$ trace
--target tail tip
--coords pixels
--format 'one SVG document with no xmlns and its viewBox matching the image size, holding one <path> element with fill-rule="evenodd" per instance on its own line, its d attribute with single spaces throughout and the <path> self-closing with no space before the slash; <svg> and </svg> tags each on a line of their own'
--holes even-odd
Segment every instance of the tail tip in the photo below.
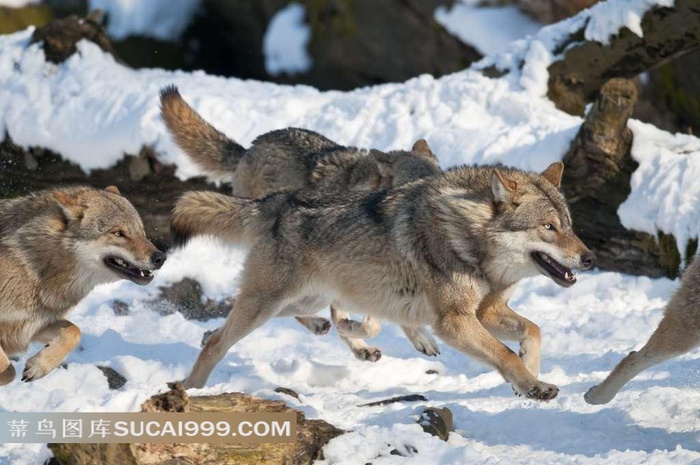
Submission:
<svg viewBox="0 0 700 465">
<path fill-rule="evenodd" d="M 181 98 L 179 91 L 176 85 L 171 84 L 162 88 L 159 93 L 160 97 L 161 103 L 163 103 L 176 98 Z"/>
</svg>

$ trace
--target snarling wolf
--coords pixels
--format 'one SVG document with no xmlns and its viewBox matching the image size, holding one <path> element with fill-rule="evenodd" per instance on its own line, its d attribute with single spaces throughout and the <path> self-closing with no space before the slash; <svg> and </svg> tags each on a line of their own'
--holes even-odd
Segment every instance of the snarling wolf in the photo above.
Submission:
<svg viewBox="0 0 700 465">
<path fill-rule="evenodd" d="M 584 397 L 589 404 L 604 404 L 610 402 L 623 386 L 644 370 L 687 352 L 700 345 L 700 270 L 700 259 L 696 258 L 683 274 L 680 287 L 672 297 L 665 308 L 664 315 L 657 328 L 643 347 L 638 351 L 633 351 L 620 361 L 614 369 L 603 382 L 591 388 Z"/>
<path fill-rule="evenodd" d="M 173 85 L 161 91 L 162 116 L 175 141 L 211 180 L 232 182 L 233 195 L 245 198 L 260 198 L 275 192 L 314 189 L 322 192 L 371 191 L 389 188 L 441 172 L 437 159 L 424 139 L 417 141 L 410 151 L 383 152 L 376 150 L 363 150 L 339 145 L 319 134 L 309 130 L 290 128 L 269 132 L 258 137 L 247 150 L 217 130 L 190 107 Z M 382 355 L 378 348 L 368 346 L 361 338 L 376 336 L 380 330 L 379 321 L 369 316 L 361 323 L 349 319 L 349 314 L 340 310 L 336 304 L 331 304 L 331 315 L 341 337 L 359 360 L 377 361 Z M 428 332 L 420 328 L 404 328 L 404 330 L 416 349 L 427 355 L 437 355 L 439 351 L 437 344 Z M 316 317 L 296 317 L 298 321 L 315 334 L 324 334 L 331 328 L 327 319 Z"/>
<path fill-rule="evenodd" d="M 40 342 L 46 346 L 26 361 L 22 381 L 38 380 L 55 368 L 80 342 L 80 329 L 65 318 L 67 312 L 88 294 L 96 285 L 126 279 L 141 285 L 148 284 L 153 278 L 153 272 L 163 265 L 166 256 L 147 240 L 141 220 L 134 207 L 112 186 L 102 190 L 86 187 L 61 188 L 39 192 L 21 198 L 0 200 L 0 343 L 0 385 L 8 384 L 15 378 L 15 369 L 8 357 L 26 351 L 30 342 Z"/>
<path fill-rule="evenodd" d="M 249 248 L 239 294 L 225 324 L 209 338 L 185 382 L 186 387 L 203 387 L 216 364 L 232 345 L 273 317 L 315 313 L 334 299 L 358 313 L 366 313 L 410 327 L 430 326 L 447 344 L 496 368 L 517 393 L 539 400 L 553 399 L 559 391 L 556 386 L 539 380 L 541 338 L 538 326 L 513 311 L 506 305 L 519 280 L 542 273 L 566 288 L 577 281 L 573 270 L 592 268 L 595 257 L 573 232 L 570 212 L 559 188 L 564 165 L 556 162 L 540 174 L 499 167 L 463 167 L 387 190 L 368 193 L 340 193 L 329 195 L 307 190 L 275 194 L 254 201 L 208 192 L 188 192 L 176 204 L 172 217 L 172 230 L 181 242 L 194 235 L 213 235 Z M 497 338 L 520 341 L 519 357 Z"/>
</svg>

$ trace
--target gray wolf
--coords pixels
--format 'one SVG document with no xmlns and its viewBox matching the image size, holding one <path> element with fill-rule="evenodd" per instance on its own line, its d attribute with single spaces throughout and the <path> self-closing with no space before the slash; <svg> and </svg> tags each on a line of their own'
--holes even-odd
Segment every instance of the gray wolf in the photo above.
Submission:
<svg viewBox="0 0 700 465">
<path fill-rule="evenodd" d="M 41 342 L 45 347 L 26 361 L 22 381 L 38 380 L 55 368 L 78 345 L 80 338 L 80 329 L 65 318 L 66 314 L 97 285 L 125 279 L 144 286 L 153 280 L 153 272 L 163 265 L 166 256 L 147 240 L 140 217 L 132 205 L 121 195 L 116 187 L 111 186 L 103 190 L 86 187 L 71 187 L 42 191 L 20 198 L 0 200 L 0 343 L 0 386 L 10 383 L 15 378 L 15 369 L 9 357 L 26 351 L 30 342 Z"/>
<path fill-rule="evenodd" d="M 689 266 L 683 274 L 680 287 L 671 298 L 665 309 L 663 318 L 654 332 L 644 346 L 638 351 L 633 351 L 623 358 L 603 382 L 591 388 L 584 396 L 587 403 L 596 405 L 610 402 L 623 386 L 644 370 L 687 352 L 700 345 L 700 290 L 698 286 L 700 282 L 700 261 L 696 258 Z"/>
<path fill-rule="evenodd" d="M 212 370 L 232 345 L 273 317 L 312 314 L 334 300 L 353 310 L 410 327 L 430 326 L 449 345 L 496 368 L 518 394 L 545 401 L 558 395 L 558 387 L 539 380 L 541 335 L 537 325 L 514 312 L 507 303 L 519 280 L 542 273 L 565 288 L 577 282 L 573 269 L 590 269 L 596 258 L 574 233 L 569 209 L 559 189 L 564 164 L 554 163 L 541 174 L 500 167 L 461 167 L 384 191 L 326 194 L 306 190 L 274 194 L 258 200 L 244 199 L 207 192 L 188 192 L 175 204 L 170 225 L 179 243 L 194 235 L 211 235 L 249 248 L 239 293 L 225 324 L 210 336 L 185 382 L 187 388 L 204 386 Z M 520 341 L 519 356 L 497 339 Z"/>
<path fill-rule="evenodd" d="M 441 172 L 438 161 L 425 140 L 418 140 L 409 151 L 382 152 L 341 146 L 319 134 L 305 129 L 291 128 L 273 131 L 260 136 L 246 149 L 220 132 L 193 110 L 181 96 L 175 86 L 168 86 L 161 91 L 161 113 L 169 131 L 180 148 L 206 173 L 210 180 L 231 182 L 234 196 L 246 198 L 260 198 L 275 192 L 305 189 L 314 189 L 322 192 L 359 191 L 371 191 L 389 188 Z M 380 321 L 368 316 L 363 322 L 355 322 L 334 303 L 331 307 L 331 315 L 341 338 L 359 360 L 376 361 L 382 356 L 379 348 L 368 346 L 362 339 L 376 336 L 380 330 Z M 416 349 L 427 355 L 438 355 L 438 345 L 426 330 L 406 327 L 404 331 Z M 316 317 L 296 317 L 298 321 L 315 334 L 325 334 L 331 327 L 327 319 Z"/>
</svg>

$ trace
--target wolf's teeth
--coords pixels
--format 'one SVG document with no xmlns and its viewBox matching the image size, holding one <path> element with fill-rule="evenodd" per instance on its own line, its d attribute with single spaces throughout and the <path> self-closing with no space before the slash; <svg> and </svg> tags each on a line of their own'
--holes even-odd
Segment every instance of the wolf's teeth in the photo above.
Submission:
<svg viewBox="0 0 700 465">
<path fill-rule="evenodd" d="M 141 277 L 145 277 L 145 275 L 144 271 L 140 271 L 140 273 Z"/>
</svg>

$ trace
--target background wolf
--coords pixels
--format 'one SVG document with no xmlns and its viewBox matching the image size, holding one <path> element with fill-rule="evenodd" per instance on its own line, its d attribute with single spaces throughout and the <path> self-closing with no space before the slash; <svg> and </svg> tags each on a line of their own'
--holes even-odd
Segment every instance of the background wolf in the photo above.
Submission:
<svg viewBox="0 0 700 465">
<path fill-rule="evenodd" d="M 644 370 L 667 360 L 685 353 L 700 345 L 700 287 L 700 260 L 696 257 L 682 276 L 681 286 L 672 297 L 665 309 L 664 316 L 655 331 L 645 345 L 638 351 L 633 351 L 623 358 L 603 382 L 591 388 L 585 395 L 585 400 L 591 404 L 604 404 L 610 402 L 624 385 Z"/>
<path fill-rule="evenodd" d="M 386 153 L 376 150 L 365 151 L 339 145 L 312 131 L 294 128 L 273 131 L 259 136 L 247 150 L 209 124 L 186 103 L 174 85 L 161 90 L 162 116 L 175 141 L 183 150 L 211 179 L 231 182 L 234 196 L 248 198 L 260 198 L 275 192 L 310 188 L 325 192 L 368 191 L 388 188 L 441 172 L 437 159 L 423 139 L 416 142 L 411 151 L 395 151 Z M 359 360 L 377 361 L 382 355 L 378 348 L 369 346 L 360 338 L 376 336 L 380 330 L 379 321 L 369 316 L 361 323 L 349 319 L 349 315 L 332 304 L 331 314 L 342 340 L 347 344 Z M 427 331 L 422 328 L 404 328 L 404 330 L 416 349 L 427 355 L 437 355 L 439 351 L 437 344 Z M 296 317 L 298 321 L 316 334 L 325 334 L 331 327 L 325 318 L 311 317 Z"/>
<path fill-rule="evenodd" d="M 88 294 L 96 285 L 126 279 L 141 285 L 148 284 L 153 278 L 153 272 L 164 264 L 165 256 L 146 239 L 141 220 L 133 206 L 113 186 L 103 190 L 86 187 L 74 187 L 43 191 L 21 198 L 0 201 L 0 345 L 0 384 L 7 384 L 15 378 L 15 370 L 8 357 L 26 351 L 31 341 L 46 344 L 39 352 L 27 360 L 21 380 L 29 381 L 43 377 L 60 363 L 79 343 L 80 329 L 64 318 L 68 311 Z"/>
<path fill-rule="evenodd" d="M 544 401 L 557 396 L 558 387 L 538 380 L 541 344 L 539 327 L 510 309 L 507 303 L 518 281 L 541 272 L 566 288 L 577 281 L 571 268 L 587 269 L 593 265 L 594 256 L 574 234 L 568 208 L 559 189 L 563 165 L 556 162 L 540 175 L 515 170 L 490 167 L 464 167 L 381 192 L 322 195 L 309 191 L 275 194 L 260 200 L 248 200 L 205 192 L 188 193 L 177 202 L 172 216 L 172 229 L 181 239 L 206 233 L 250 248 L 238 297 L 226 323 L 210 337 L 185 382 L 186 387 L 202 387 L 214 367 L 232 345 L 271 318 L 316 312 L 334 298 L 351 309 L 414 327 L 430 325 L 449 345 L 496 368 L 518 393 Z M 520 357 L 496 338 L 520 341 Z"/>
</svg>

